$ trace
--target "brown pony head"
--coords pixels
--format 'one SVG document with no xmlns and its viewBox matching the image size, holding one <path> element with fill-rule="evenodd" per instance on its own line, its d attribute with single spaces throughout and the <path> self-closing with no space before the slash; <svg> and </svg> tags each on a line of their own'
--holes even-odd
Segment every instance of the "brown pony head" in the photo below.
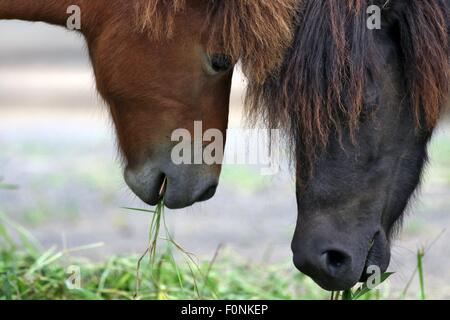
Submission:
<svg viewBox="0 0 450 320">
<path fill-rule="evenodd" d="M 292 36 L 292 23 L 295 12 L 294 0 L 261 1 L 231 0 L 135 0 L 130 1 L 104 1 L 86 2 L 82 9 L 89 22 L 84 31 L 87 39 L 99 91 L 110 107 L 117 133 L 120 148 L 124 156 L 125 180 L 132 190 L 145 202 L 153 205 L 158 202 L 163 181 L 167 179 L 165 202 L 169 208 L 181 208 L 212 197 L 217 187 L 221 167 L 220 163 L 210 164 L 174 164 L 171 158 L 171 152 L 177 141 L 170 141 L 175 129 L 186 129 L 194 136 L 194 121 L 201 121 L 203 132 L 209 129 L 219 129 L 224 137 L 227 125 L 230 90 L 233 68 L 239 59 L 250 82 L 262 82 L 267 74 L 277 69 L 281 63 L 284 51 L 289 44 Z"/>
</svg>

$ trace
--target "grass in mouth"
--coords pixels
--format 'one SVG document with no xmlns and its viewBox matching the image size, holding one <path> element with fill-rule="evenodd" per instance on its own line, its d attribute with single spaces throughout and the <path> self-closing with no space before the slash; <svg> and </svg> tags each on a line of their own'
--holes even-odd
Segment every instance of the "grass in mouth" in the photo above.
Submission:
<svg viewBox="0 0 450 320">
<path fill-rule="evenodd" d="M 137 263 L 136 272 L 135 300 L 140 298 L 141 270 L 144 259 L 148 258 L 153 285 L 157 288 L 159 298 L 163 300 L 167 298 L 161 285 L 160 280 L 160 274 L 162 263 L 169 262 L 176 272 L 178 283 L 183 290 L 183 277 L 173 253 L 173 249 L 182 255 L 183 259 L 187 266 L 191 276 L 195 293 L 198 298 L 202 298 L 198 283 L 198 278 L 208 278 L 203 275 L 197 259 L 193 254 L 187 251 L 179 244 L 175 241 L 170 232 L 167 225 L 164 212 L 164 200 L 162 196 L 154 210 L 127 208 L 125 209 L 143 212 L 152 214 L 152 216 L 149 228 L 148 239 L 148 247 L 139 259 Z M 157 251 L 159 240 L 165 241 L 168 245 L 165 254 L 161 256 L 157 255 Z M 160 194 L 164 193 L 164 183 Z"/>
<path fill-rule="evenodd" d="M 359 300 L 365 296 L 370 295 L 375 296 L 377 299 L 381 298 L 377 296 L 378 292 L 375 288 L 377 287 L 386 281 L 391 275 L 395 274 L 391 272 L 387 272 L 381 275 L 379 284 L 375 287 L 370 287 L 367 283 L 362 284 L 359 288 L 355 289 L 350 289 L 338 292 L 331 292 L 331 300 Z"/>
</svg>

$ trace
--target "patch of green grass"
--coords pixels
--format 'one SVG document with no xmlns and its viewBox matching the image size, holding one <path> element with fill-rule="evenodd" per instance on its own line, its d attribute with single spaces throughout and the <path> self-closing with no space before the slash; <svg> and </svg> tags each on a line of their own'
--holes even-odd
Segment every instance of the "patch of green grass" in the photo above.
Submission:
<svg viewBox="0 0 450 320">
<path fill-rule="evenodd" d="M 192 279 L 188 266 L 181 265 L 176 269 L 168 262 L 170 258 L 168 254 L 161 254 L 156 261 L 157 268 L 152 271 L 148 268 L 142 268 L 140 276 L 140 291 L 138 296 L 135 295 L 136 278 L 135 267 L 139 257 L 111 257 L 106 263 L 94 264 L 84 262 L 79 264 L 73 260 L 69 261 L 71 266 L 80 266 L 81 288 L 69 288 L 68 283 L 70 278 L 69 265 L 64 254 L 53 250 L 40 255 L 32 255 L 23 251 L 16 252 L 0 251 L 0 299 L 325 299 L 328 294 L 322 291 L 318 294 L 316 288 L 304 278 L 290 272 L 285 268 L 272 266 L 268 270 L 259 266 L 246 264 L 235 260 L 217 261 L 217 265 L 210 272 L 205 280 L 198 284 L 198 294 L 195 288 L 197 280 Z M 199 266 L 204 273 L 210 268 L 210 262 L 203 262 Z M 305 293 L 301 296 L 296 293 L 300 286 L 304 292 L 306 286 L 311 286 L 311 291 Z M 179 273 L 183 275 L 180 284 Z M 31 269 L 37 264 L 38 268 Z M 155 271 L 158 277 L 154 278 Z M 151 279 L 157 280 L 157 284 Z"/>
<path fill-rule="evenodd" d="M 95 263 L 72 257 L 71 253 L 96 248 L 99 244 L 60 250 L 54 247 L 44 250 L 28 231 L 0 212 L 0 299 L 138 299 L 164 300 L 169 299 L 222 299 L 226 300 L 279 299 L 299 300 L 310 299 L 329 299 L 329 293 L 321 289 L 309 278 L 296 271 L 290 262 L 285 264 L 263 264 L 251 263 L 228 251 L 219 248 L 210 260 L 200 260 L 177 244 L 168 231 L 164 217 L 164 206 L 161 201 L 154 210 L 128 209 L 146 214 L 151 214 L 147 249 L 142 256 L 113 256 L 107 262 Z M 332 294 L 331 298 L 335 300 L 381 299 L 386 297 L 376 288 L 369 288 L 366 283 L 358 288 Z M 422 260 L 426 252 L 438 238 L 428 248 L 417 252 L 417 269 L 411 280 L 418 274 L 421 298 L 426 299 L 423 266 Z M 384 283 L 393 273 L 384 273 L 378 284 Z M 157 245 L 160 240 L 164 240 L 165 246 Z M 402 297 L 406 297 L 407 287 Z"/>
<path fill-rule="evenodd" d="M 97 299 L 150 299 L 155 300 L 178 299 L 222 299 L 226 300 L 279 299 L 301 300 L 308 299 L 329 299 L 330 293 L 319 288 L 311 279 L 296 271 L 290 263 L 264 264 L 251 263 L 220 247 L 211 259 L 201 260 L 184 250 L 168 233 L 164 218 L 163 204 L 161 202 L 154 211 L 134 209 L 146 214 L 152 213 L 149 235 L 149 247 L 142 256 L 112 256 L 106 262 L 94 263 L 70 256 L 74 252 L 93 249 L 101 244 L 96 244 L 75 248 L 59 250 L 54 247 L 44 250 L 28 231 L 0 212 L 0 299 Z M 382 299 L 382 292 L 376 288 L 371 289 L 365 283 L 358 288 L 332 294 L 331 298 L 337 300 Z M 416 274 L 420 285 L 420 298 L 426 299 L 423 263 L 423 257 L 432 244 L 417 253 L 417 269 L 410 281 L 414 281 Z M 379 284 L 384 283 L 393 273 L 384 273 Z M 157 246 L 158 240 L 165 240 L 165 246 Z M 166 232 L 165 239 L 161 237 L 162 230 Z M 404 298 L 410 283 L 402 294 Z"/>
<path fill-rule="evenodd" d="M 220 247 L 210 260 L 199 260 L 188 253 L 172 240 L 166 239 L 166 246 L 156 251 L 157 236 L 164 225 L 162 207 L 159 208 L 153 217 L 149 235 L 149 248 L 144 256 L 111 257 L 108 261 L 101 263 L 94 263 L 71 257 L 72 252 L 94 248 L 98 245 L 59 250 L 54 247 L 44 250 L 26 229 L 15 223 L 5 215 L 0 215 L 0 299 L 223 299 L 325 299 L 329 294 L 320 289 L 308 278 L 295 271 L 290 263 L 274 265 L 263 265 L 251 263 Z M 71 286 L 73 277 L 79 276 L 79 287 Z M 79 270 L 75 275 L 73 270 Z M 150 261 L 143 261 L 148 257 Z"/>
<path fill-rule="evenodd" d="M 125 257 L 112 257 L 105 263 L 92 263 L 69 257 L 71 252 L 89 248 L 78 248 L 58 251 L 54 248 L 40 250 L 30 242 L 25 246 L 16 244 L 4 227 L 0 232 L 1 243 L 0 250 L 0 299 L 301 299 L 324 299 L 328 294 L 317 288 L 310 280 L 294 271 L 290 265 L 262 266 L 244 261 L 231 254 L 218 252 L 213 259 L 197 263 L 198 273 L 192 273 L 192 266 L 182 262 L 173 263 L 175 254 L 168 246 L 164 251 L 153 256 L 153 267 L 149 264 L 142 264 L 138 276 L 135 271 L 139 260 L 139 256 Z M 73 288 L 70 284 L 74 267 L 79 269 L 80 287 Z M 136 296 L 136 284 L 139 283 L 139 291 Z"/>
</svg>

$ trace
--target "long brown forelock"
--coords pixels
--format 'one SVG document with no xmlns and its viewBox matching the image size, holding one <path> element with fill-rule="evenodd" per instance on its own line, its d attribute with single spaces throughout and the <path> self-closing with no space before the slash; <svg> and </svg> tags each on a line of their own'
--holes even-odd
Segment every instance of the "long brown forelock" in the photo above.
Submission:
<svg viewBox="0 0 450 320">
<path fill-rule="evenodd" d="M 211 28 L 211 45 L 219 41 L 222 45 L 225 53 L 230 55 L 235 60 L 240 60 L 243 71 L 250 83 L 262 83 L 270 72 L 275 72 L 282 63 L 286 49 L 290 46 L 293 35 L 294 19 L 297 13 L 297 6 L 298 0 L 210 0 L 211 5 L 208 24 Z"/>
<path fill-rule="evenodd" d="M 377 49 L 374 43 L 374 32 L 366 28 L 366 8 L 371 4 L 384 4 L 386 10 L 395 10 L 395 4 L 402 3 L 398 13 L 402 36 L 402 46 L 404 54 L 404 66 L 407 89 L 412 107 L 416 110 L 418 125 L 421 126 L 419 114 L 425 116 L 427 129 L 433 129 L 450 88 L 449 61 L 448 16 L 449 12 L 445 0 L 411 0 L 405 3 L 401 0 L 382 1 L 378 0 L 303 0 L 299 14 L 294 42 L 284 59 L 284 64 L 279 73 L 267 78 L 263 85 L 250 85 L 248 92 L 249 117 L 254 120 L 261 120 L 271 128 L 286 129 L 288 147 L 297 165 L 304 171 L 311 172 L 313 161 L 318 153 L 326 147 L 331 133 L 340 135 L 343 130 L 349 130 L 351 137 L 357 128 L 364 101 L 365 80 L 370 76 L 376 77 L 378 72 L 376 53 Z"/>
<path fill-rule="evenodd" d="M 137 28 L 142 32 L 147 32 L 151 38 L 158 40 L 169 38 L 171 38 L 175 29 L 175 16 L 179 13 L 186 7 L 186 0 L 135 0 L 135 8 L 137 16 Z"/>
<path fill-rule="evenodd" d="M 262 83 L 268 74 L 276 71 L 283 61 L 285 50 L 290 46 L 293 34 L 293 24 L 297 11 L 298 0 L 204 0 L 208 6 L 208 13 L 205 19 L 205 27 L 211 36 L 207 50 L 211 53 L 217 53 L 218 47 L 225 54 L 230 55 L 234 61 L 240 61 L 244 73 L 251 83 Z M 183 11 L 187 4 L 187 0 L 136 0 L 136 6 L 138 17 L 138 26 L 140 30 L 148 32 L 151 37 L 159 40 L 165 37 L 171 38 L 176 27 L 182 28 L 184 26 L 175 26 L 174 20 L 176 15 Z"/>
</svg>

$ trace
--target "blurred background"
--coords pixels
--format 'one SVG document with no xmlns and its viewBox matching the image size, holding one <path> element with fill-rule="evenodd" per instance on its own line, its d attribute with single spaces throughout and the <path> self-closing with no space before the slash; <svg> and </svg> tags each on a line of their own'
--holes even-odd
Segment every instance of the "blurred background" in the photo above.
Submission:
<svg viewBox="0 0 450 320">
<path fill-rule="evenodd" d="M 53 245 L 72 247 L 101 242 L 104 246 L 80 253 L 92 260 L 101 261 L 114 254 L 125 255 L 142 252 L 146 249 L 149 216 L 121 209 L 125 207 L 145 208 L 130 192 L 123 181 L 116 151 L 114 132 L 108 117 L 107 109 L 97 95 L 93 75 L 82 38 L 75 33 L 38 23 L 0 22 L 0 182 L 18 187 L 14 190 L 0 190 L 0 211 L 25 227 L 46 247 Z M 250 166 L 225 166 L 217 194 L 212 200 L 183 210 L 166 211 L 169 228 L 184 248 L 200 257 L 211 258 L 219 245 L 224 245 L 244 259 L 266 263 L 290 262 L 290 243 L 296 219 L 296 206 L 293 179 L 285 163 L 280 174 L 273 176 L 262 176 L 258 168 Z M 450 234 L 447 230 L 450 226 L 450 124 L 445 119 L 441 124 L 430 147 L 431 160 L 420 192 L 411 206 L 403 230 L 394 245 L 391 267 L 396 273 L 390 281 L 393 292 L 401 292 L 407 285 L 416 268 L 416 253 L 419 248 L 428 248 L 424 261 L 425 279 L 429 298 L 450 299 Z M 242 98 L 245 88 L 245 83 L 238 71 L 234 79 L 231 112 L 231 128 L 246 127 L 242 120 Z M 411 286 L 411 298 L 416 297 L 416 280 Z"/>
</svg>

